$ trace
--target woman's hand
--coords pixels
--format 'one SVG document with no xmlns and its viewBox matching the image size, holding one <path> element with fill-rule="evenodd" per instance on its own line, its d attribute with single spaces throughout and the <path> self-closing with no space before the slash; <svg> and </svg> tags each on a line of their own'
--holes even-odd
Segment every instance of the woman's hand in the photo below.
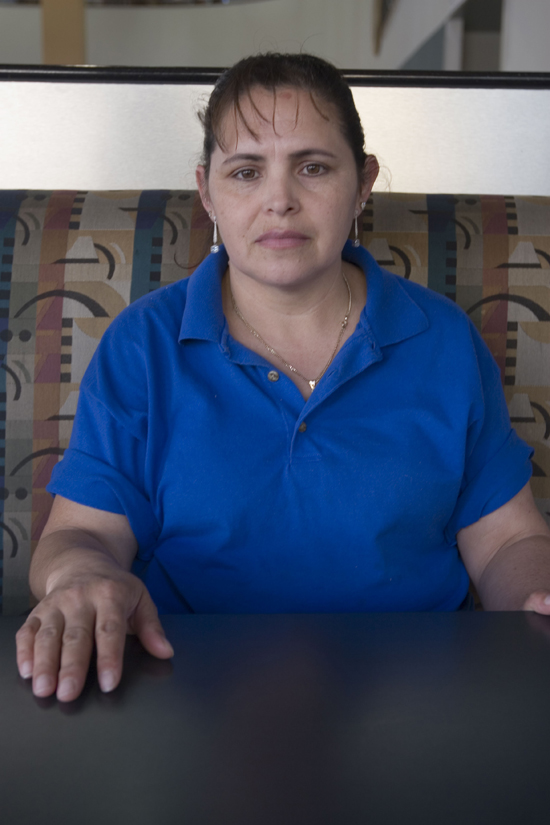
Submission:
<svg viewBox="0 0 550 825">
<path fill-rule="evenodd" d="M 528 597 L 524 604 L 522 609 L 526 611 L 530 611 L 546 615 L 550 615 L 550 590 L 543 591 L 541 590 L 533 593 Z"/>
<path fill-rule="evenodd" d="M 129 572 L 137 550 L 137 543 L 126 517 L 81 505 L 58 496 L 31 563 L 30 578 L 32 591 L 40 601 L 17 634 L 17 662 L 21 677 L 33 679 L 33 692 L 41 698 L 55 693 L 60 701 L 71 701 L 79 695 L 83 687 L 95 642 L 99 683 L 104 692 L 114 689 L 120 681 L 126 633 L 135 633 L 147 651 L 159 658 L 170 658 L 174 652 L 165 637 L 154 603 L 142 582 Z"/>
<path fill-rule="evenodd" d="M 122 673 L 122 664 L 126 633 L 135 633 L 147 651 L 158 658 L 169 658 L 174 653 L 165 636 L 155 607 L 143 583 L 129 572 L 112 570 L 111 575 L 92 573 L 73 576 L 67 575 L 35 608 L 17 634 L 17 663 L 22 678 L 32 678 L 34 695 L 45 698 L 56 692 L 60 701 L 73 701 L 81 692 L 86 678 L 95 641 L 97 652 L 97 668 L 100 687 L 105 692 L 113 690 L 119 683 Z"/>
</svg>

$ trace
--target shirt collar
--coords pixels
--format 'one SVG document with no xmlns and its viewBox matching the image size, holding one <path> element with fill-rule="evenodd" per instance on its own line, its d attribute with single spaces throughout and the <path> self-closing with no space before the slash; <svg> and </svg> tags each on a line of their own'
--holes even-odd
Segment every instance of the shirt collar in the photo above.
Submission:
<svg viewBox="0 0 550 825">
<path fill-rule="evenodd" d="M 223 245 L 220 245 L 219 252 L 208 256 L 188 279 L 187 296 L 180 329 L 179 342 L 190 339 L 206 340 L 220 342 L 225 324 L 222 301 L 221 282 L 228 265 L 228 256 Z"/>
<path fill-rule="evenodd" d="M 361 323 L 370 329 L 371 335 L 380 347 L 397 343 L 428 329 L 429 323 L 426 315 L 401 284 L 402 279 L 382 269 L 368 251 L 362 247 L 355 248 L 348 240 L 342 254 L 343 259 L 356 265 L 366 273 L 368 290 L 366 306 L 361 317 Z M 221 281 L 228 264 L 228 255 L 221 244 L 219 252 L 208 256 L 189 279 L 186 302 L 181 323 L 179 341 L 195 339 L 221 342 L 225 323 L 222 304 Z"/>
<path fill-rule="evenodd" d="M 370 253 L 362 246 L 355 248 L 349 240 L 343 250 L 343 259 L 356 265 L 366 273 L 367 281 L 367 302 L 361 317 L 361 323 L 370 328 L 371 335 L 380 348 L 397 343 L 422 332 L 429 328 L 429 322 L 425 313 L 409 294 L 402 277 L 382 269 Z"/>
</svg>

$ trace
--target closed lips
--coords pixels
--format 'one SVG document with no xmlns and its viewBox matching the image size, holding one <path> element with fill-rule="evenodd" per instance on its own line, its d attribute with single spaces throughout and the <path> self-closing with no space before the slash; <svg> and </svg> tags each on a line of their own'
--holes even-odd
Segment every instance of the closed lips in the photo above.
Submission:
<svg viewBox="0 0 550 825">
<path fill-rule="evenodd" d="M 282 242 L 303 241 L 308 239 L 308 237 L 301 233 L 293 231 L 270 231 L 259 236 L 257 240 L 258 243 L 269 242 Z"/>
</svg>

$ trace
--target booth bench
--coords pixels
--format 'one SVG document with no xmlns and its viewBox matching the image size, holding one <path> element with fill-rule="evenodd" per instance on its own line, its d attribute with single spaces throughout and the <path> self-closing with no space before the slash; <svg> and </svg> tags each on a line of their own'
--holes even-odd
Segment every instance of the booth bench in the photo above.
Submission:
<svg viewBox="0 0 550 825">
<path fill-rule="evenodd" d="M 4 475 L 0 482 L 1 588 L 3 614 L 22 613 L 33 605 L 27 582 L 29 562 L 47 518 L 53 500 L 45 489 L 53 467 L 68 445 L 78 399 L 80 381 L 103 332 L 121 309 L 145 294 L 190 275 L 208 252 L 212 226 L 195 191 L 0 191 L 0 414 L 4 422 L 0 456 Z M 550 197 L 373 193 L 362 216 L 362 241 L 383 267 L 443 294 L 460 305 L 474 321 L 499 365 L 511 419 L 520 436 L 534 447 L 532 487 L 540 511 L 550 523 Z"/>
</svg>

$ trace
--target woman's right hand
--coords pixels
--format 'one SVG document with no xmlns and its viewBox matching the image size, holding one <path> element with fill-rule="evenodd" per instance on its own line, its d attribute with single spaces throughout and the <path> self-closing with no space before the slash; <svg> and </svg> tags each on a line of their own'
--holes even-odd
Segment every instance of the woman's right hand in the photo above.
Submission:
<svg viewBox="0 0 550 825">
<path fill-rule="evenodd" d="M 82 691 L 88 670 L 95 640 L 97 651 L 97 668 L 100 687 L 105 692 L 113 690 L 119 683 L 122 673 L 122 663 L 126 634 L 135 633 L 147 651 L 159 658 L 168 658 L 174 654 L 160 623 L 156 608 L 143 583 L 130 573 L 122 571 L 111 577 L 90 574 L 67 579 L 51 591 L 33 610 L 16 636 L 18 669 L 23 678 L 32 678 L 34 695 L 45 698 L 56 692 L 60 701 L 73 701 Z"/>
<path fill-rule="evenodd" d="M 121 677 L 126 633 L 135 633 L 147 651 L 158 658 L 170 658 L 174 652 L 164 634 L 155 605 L 142 581 L 128 571 L 136 552 L 135 539 L 124 516 L 100 511 L 57 497 L 51 515 L 33 559 L 31 570 L 31 584 L 34 594 L 42 598 L 16 635 L 18 669 L 23 678 L 32 678 L 34 695 L 45 698 L 56 692 L 60 701 L 71 701 L 81 693 L 87 674 L 95 641 L 97 652 L 98 681 L 102 690 L 108 692 L 117 686 Z"/>
</svg>

